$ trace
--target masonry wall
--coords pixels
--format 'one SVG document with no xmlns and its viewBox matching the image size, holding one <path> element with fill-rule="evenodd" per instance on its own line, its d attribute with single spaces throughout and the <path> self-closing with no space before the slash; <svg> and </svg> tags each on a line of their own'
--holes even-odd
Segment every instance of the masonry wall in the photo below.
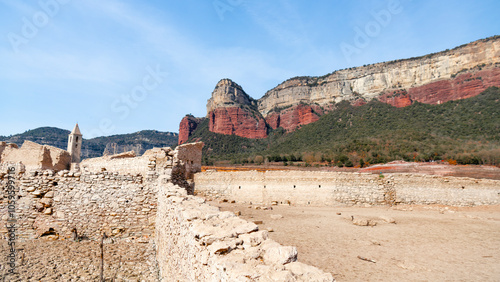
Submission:
<svg viewBox="0 0 500 282">
<path fill-rule="evenodd" d="M 123 158 L 117 158 L 113 159 L 109 157 L 104 157 L 88 159 L 83 160 L 80 164 L 82 171 L 98 173 L 104 171 L 111 172 L 115 172 L 136 174 L 140 174 L 146 176 L 148 171 L 152 170 L 148 167 L 150 161 L 148 156 L 135 157 Z"/>
<path fill-rule="evenodd" d="M 18 229 L 16 235 L 22 240 L 38 238 L 49 234 L 54 239 L 70 239 L 73 235 L 72 229 L 76 229 L 79 236 L 85 236 L 91 239 L 98 239 L 104 231 L 109 235 L 116 238 L 136 238 L 144 240 L 154 235 L 154 229 L 157 201 L 157 186 L 146 183 L 146 179 L 141 175 L 122 174 L 105 172 L 99 173 L 85 173 L 62 171 L 56 173 L 52 171 L 44 170 L 15 175 L 16 199 L 16 213 Z M 7 221 L 7 202 L 6 183 L 8 175 L 0 172 L 1 180 L 0 213 L 3 223 Z M 0 228 L 0 236 L 5 236 L 7 231 L 4 223 Z"/>
<path fill-rule="evenodd" d="M 192 196 L 188 196 L 185 190 L 171 184 L 160 186 L 158 201 L 158 215 L 156 219 L 156 234 L 157 259 L 160 269 L 160 274 L 162 281 L 334 281 L 333 276 L 314 267 L 297 262 L 297 250 L 293 247 L 282 246 L 269 238 L 267 231 L 259 231 L 257 225 L 241 219 L 229 212 L 221 212 L 216 208 L 206 204 L 204 199 Z"/>
<path fill-rule="evenodd" d="M 500 181 L 496 180 L 433 176 L 413 174 L 385 174 L 382 178 L 378 175 L 362 173 L 328 172 L 294 171 L 275 171 L 259 172 L 255 171 L 225 172 L 209 171 L 195 174 L 195 191 L 202 194 L 222 197 L 244 203 L 256 203 L 269 204 L 276 202 L 285 204 L 322 206 L 342 203 L 351 205 L 364 203 L 373 204 L 441 204 L 459 206 L 467 206 L 500 204 Z"/>
<path fill-rule="evenodd" d="M 48 145 L 42 145 L 26 140 L 23 144 L 21 148 L 19 148 L 14 144 L 7 144 L 4 142 L 0 142 L 0 163 L 17 163 L 22 162 L 26 169 L 27 170 L 47 169 L 60 170 L 68 169 L 71 162 L 71 156 L 67 151 Z"/>
</svg>

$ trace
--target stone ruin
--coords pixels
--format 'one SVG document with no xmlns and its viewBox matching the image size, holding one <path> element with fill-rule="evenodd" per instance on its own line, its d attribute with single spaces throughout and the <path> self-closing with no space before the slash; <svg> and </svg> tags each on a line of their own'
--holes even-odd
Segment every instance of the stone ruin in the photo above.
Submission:
<svg viewBox="0 0 500 282">
<path fill-rule="evenodd" d="M 56 170 L 56 171 L 68 169 L 70 168 L 71 160 L 71 156 L 67 151 L 48 145 L 42 145 L 26 140 L 20 148 L 15 144 L 12 143 L 8 144 L 5 142 L 0 142 L 0 164 L 17 164 L 24 167 L 24 169 L 28 171 L 41 170 Z"/>
<path fill-rule="evenodd" d="M 92 240 L 99 240 L 105 232 L 113 242 L 133 242 L 146 244 L 155 249 L 160 281 L 335 281 L 331 275 L 311 266 L 297 262 L 297 248 L 283 246 L 268 238 L 267 231 L 260 231 L 256 224 L 240 219 L 234 213 L 220 211 L 206 203 L 204 199 L 192 195 L 193 176 L 201 170 L 201 151 L 204 143 L 181 144 L 174 151 L 170 148 L 156 148 L 148 151 L 141 157 L 132 152 L 81 161 L 79 170 L 68 170 L 68 165 L 71 161 L 70 156 L 66 151 L 37 144 L 27 141 L 21 149 L 5 144 L 0 145 L 2 160 L 0 167 L 1 192 L 0 197 L 0 237 L 5 240 L 9 234 L 6 225 L 9 214 L 7 207 L 7 183 L 9 179 L 15 178 L 17 230 L 16 240 L 74 240 L 75 236 Z M 15 167 L 15 174 L 8 174 L 7 167 Z"/>
</svg>

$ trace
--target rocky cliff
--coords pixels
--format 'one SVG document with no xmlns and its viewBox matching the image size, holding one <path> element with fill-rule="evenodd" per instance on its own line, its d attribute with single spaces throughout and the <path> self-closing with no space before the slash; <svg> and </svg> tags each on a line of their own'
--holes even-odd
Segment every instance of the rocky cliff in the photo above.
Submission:
<svg viewBox="0 0 500 282">
<path fill-rule="evenodd" d="M 186 142 L 193 131 L 197 128 L 199 124 L 203 119 L 201 118 L 196 118 L 190 115 L 186 115 L 181 121 L 179 129 L 179 135 L 178 144 L 180 145 Z"/>
<path fill-rule="evenodd" d="M 222 79 L 216 86 L 207 104 L 207 117 L 210 119 L 209 124 L 209 130 L 213 132 L 229 135 L 235 134 L 242 137 L 251 138 L 263 138 L 267 137 L 268 126 L 265 120 L 257 109 L 257 101 L 253 99 L 247 94 L 243 90 L 239 85 L 228 79 Z M 180 129 L 180 134 L 187 134 Z"/>
<path fill-rule="evenodd" d="M 421 57 L 388 62 L 341 70 L 322 77 L 299 77 L 288 80 L 267 92 L 258 102 L 258 109 L 265 117 L 276 109 L 298 105 L 299 103 L 314 104 L 326 106 L 333 102 L 339 102 L 345 100 L 353 102 L 360 98 L 366 100 L 370 100 L 398 90 L 407 90 L 410 100 L 426 103 L 441 103 L 446 101 L 471 97 L 476 95 L 490 86 L 498 86 L 500 82 L 498 78 L 500 65 L 500 36 L 480 40 L 446 51 Z"/>
<path fill-rule="evenodd" d="M 207 104 L 207 116 L 210 120 L 210 130 L 217 133 L 237 135 L 250 138 L 263 138 L 267 136 L 267 128 L 283 127 L 286 131 L 292 131 L 301 126 L 317 121 L 321 115 L 331 110 L 334 103 L 348 101 L 354 105 L 363 105 L 374 98 L 397 107 L 405 107 L 417 102 L 432 104 L 440 104 L 448 101 L 473 97 L 492 86 L 500 86 L 500 36 L 494 36 L 457 47 L 453 49 L 420 57 L 374 64 L 365 66 L 340 70 L 321 77 L 298 77 L 287 80 L 269 91 L 259 100 L 255 100 L 248 96 L 239 85 L 228 79 L 220 80 Z M 189 136 L 188 127 L 180 128 L 180 134 Z"/>
</svg>

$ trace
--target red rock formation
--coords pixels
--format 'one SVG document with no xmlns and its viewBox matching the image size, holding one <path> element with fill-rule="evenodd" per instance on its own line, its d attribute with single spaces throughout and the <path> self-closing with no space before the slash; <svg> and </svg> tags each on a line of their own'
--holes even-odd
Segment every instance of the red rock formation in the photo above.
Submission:
<svg viewBox="0 0 500 282">
<path fill-rule="evenodd" d="M 411 100 L 429 104 L 436 104 L 443 103 L 448 101 L 468 98 L 476 96 L 491 86 L 500 86 L 500 67 L 491 69 L 461 74 L 450 80 L 443 80 L 418 87 L 412 88 L 408 90 Z"/>
<path fill-rule="evenodd" d="M 267 137 L 267 125 L 265 120 L 258 113 L 254 113 L 248 110 L 243 109 L 239 107 L 221 107 L 214 110 L 209 113 L 209 129 L 211 132 L 229 135 L 237 135 L 242 137 L 258 139 Z"/>
<path fill-rule="evenodd" d="M 491 69 L 468 72 L 461 74 L 451 79 L 437 81 L 422 86 L 410 88 L 408 91 L 404 90 L 396 90 L 385 93 L 379 97 L 380 101 L 390 104 L 396 107 L 405 107 L 410 105 L 415 101 L 428 104 L 440 104 L 448 101 L 468 98 L 476 96 L 491 86 L 500 86 L 500 68 Z"/>
<path fill-rule="evenodd" d="M 181 121 L 179 128 L 179 135 L 178 144 L 180 145 L 186 142 L 192 133 L 203 119 L 193 117 L 188 115 L 184 117 Z"/>
<path fill-rule="evenodd" d="M 379 98 L 380 101 L 391 105 L 399 108 L 408 106 L 412 104 L 412 101 L 406 90 L 395 90 L 395 91 L 381 95 Z"/>
<path fill-rule="evenodd" d="M 271 113 L 266 119 L 271 128 L 275 129 L 279 127 L 283 127 L 287 131 L 292 131 L 296 130 L 299 126 L 309 124 L 318 120 L 319 120 L 319 116 L 323 114 L 322 109 L 318 106 L 312 105 L 314 106 L 300 104 L 282 111 L 279 113 Z"/>
</svg>

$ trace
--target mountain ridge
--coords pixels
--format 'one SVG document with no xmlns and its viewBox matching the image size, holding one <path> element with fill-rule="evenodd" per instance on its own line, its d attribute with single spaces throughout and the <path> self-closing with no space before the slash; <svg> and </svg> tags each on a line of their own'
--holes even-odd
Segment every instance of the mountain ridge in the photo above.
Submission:
<svg viewBox="0 0 500 282">
<path fill-rule="evenodd" d="M 461 164 L 481 164 L 500 165 L 500 88 L 491 87 L 474 97 L 434 105 L 417 102 L 407 107 L 398 108 L 374 99 L 363 106 L 355 106 L 345 101 L 335 104 L 334 110 L 320 117 L 318 121 L 301 127 L 295 131 L 287 133 L 283 128 L 271 130 L 268 137 L 263 139 L 253 139 L 215 133 L 209 130 L 207 117 L 203 119 L 188 141 L 204 141 L 204 163 L 210 165 L 218 161 L 230 161 L 236 164 L 266 160 L 287 162 L 301 160 L 308 162 L 327 162 L 335 165 L 346 166 L 382 163 L 395 160 L 422 161 L 449 160 Z"/>
<path fill-rule="evenodd" d="M 494 36 L 482 39 L 447 50 L 418 57 L 397 60 L 338 70 L 326 75 L 316 77 L 304 76 L 288 79 L 268 91 L 258 100 L 253 99 L 237 84 L 229 79 L 224 79 L 219 82 L 207 103 L 207 116 L 211 121 L 210 131 L 218 133 L 231 134 L 251 138 L 265 138 L 271 130 L 282 127 L 288 132 L 292 132 L 301 126 L 315 122 L 324 114 L 331 111 L 334 104 L 343 101 L 359 106 L 365 104 L 374 99 L 399 107 L 406 107 L 416 102 L 435 104 L 472 97 L 492 86 L 500 86 L 500 36 Z M 192 132 L 185 127 L 179 129 L 179 134 L 189 137 Z M 254 110 L 256 102 L 258 115 Z M 221 89 L 220 85 L 229 85 Z"/>
</svg>

